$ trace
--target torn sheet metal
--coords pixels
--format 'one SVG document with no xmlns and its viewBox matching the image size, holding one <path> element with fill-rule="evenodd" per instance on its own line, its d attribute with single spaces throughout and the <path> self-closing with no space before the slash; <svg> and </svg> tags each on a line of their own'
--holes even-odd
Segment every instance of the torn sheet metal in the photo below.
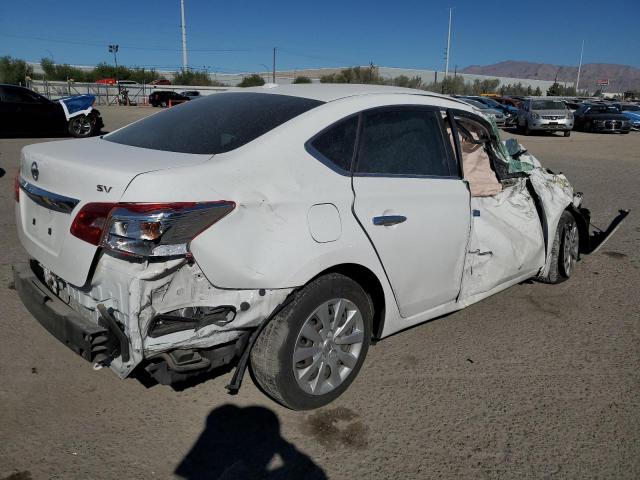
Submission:
<svg viewBox="0 0 640 480">
<path fill-rule="evenodd" d="M 188 263 L 184 258 L 155 263 L 136 263 L 120 260 L 104 254 L 96 267 L 89 290 L 81 290 L 70 285 L 64 285 L 63 290 L 68 297 L 69 305 L 86 318 L 98 323 L 97 305 L 101 303 L 113 310 L 113 316 L 124 328 L 125 335 L 130 339 L 130 360 L 123 363 L 118 356 L 108 365 L 121 378 L 126 377 L 144 358 L 178 348 L 206 348 L 232 341 L 239 337 L 241 333 L 256 326 L 274 310 L 293 289 L 228 290 L 217 288 L 210 284 L 197 265 Z M 192 306 L 214 306 L 231 305 L 237 310 L 234 320 L 223 326 L 211 324 L 198 329 L 185 330 L 152 338 L 147 335 L 151 321 L 157 315 Z"/>
<path fill-rule="evenodd" d="M 499 284 L 527 273 L 537 271 L 544 261 L 544 245 L 542 239 L 542 230 L 538 215 L 532 198 L 526 187 L 526 179 L 521 178 L 498 194 L 490 197 L 471 197 L 472 226 L 465 264 L 460 300 L 491 290 Z"/>
<path fill-rule="evenodd" d="M 493 132 L 497 140 L 493 145 L 498 160 L 508 165 L 508 173 L 525 173 L 527 176 L 516 176 L 502 180 L 503 191 L 489 196 L 471 196 L 470 202 L 472 222 L 459 301 L 463 303 L 468 302 L 504 283 L 528 275 L 546 275 L 551 257 L 551 249 L 544 241 L 553 242 L 560 217 L 566 208 L 574 202 L 573 189 L 564 175 L 550 172 L 515 139 L 510 139 L 505 142 L 500 141 L 500 131 L 494 127 Z M 536 208 L 536 202 L 527 186 L 528 180 L 539 198 L 541 209 Z"/>
</svg>

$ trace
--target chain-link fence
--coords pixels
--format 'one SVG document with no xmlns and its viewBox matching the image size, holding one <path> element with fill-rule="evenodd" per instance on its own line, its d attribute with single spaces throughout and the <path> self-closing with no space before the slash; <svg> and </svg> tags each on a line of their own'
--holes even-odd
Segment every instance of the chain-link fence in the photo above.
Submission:
<svg viewBox="0 0 640 480">
<path fill-rule="evenodd" d="M 180 93 L 186 91 L 199 91 L 202 96 L 228 90 L 235 89 L 235 87 L 185 86 L 173 85 L 127 84 L 120 84 L 120 86 L 95 83 L 36 80 L 31 80 L 27 87 L 52 100 L 75 95 L 89 94 L 96 96 L 96 105 L 116 105 L 126 103 L 127 97 L 130 105 L 148 106 L 148 96 L 155 91 L 174 91 Z"/>
</svg>

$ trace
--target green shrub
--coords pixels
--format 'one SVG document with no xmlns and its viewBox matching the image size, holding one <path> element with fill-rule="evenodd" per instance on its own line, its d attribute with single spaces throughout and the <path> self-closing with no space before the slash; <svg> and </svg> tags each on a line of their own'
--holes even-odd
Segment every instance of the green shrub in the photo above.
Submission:
<svg viewBox="0 0 640 480">
<path fill-rule="evenodd" d="M 250 87 L 261 86 L 265 84 L 265 80 L 261 76 L 257 74 L 253 74 L 243 78 L 241 82 L 236 85 L 239 87 Z"/>
<path fill-rule="evenodd" d="M 308 84 L 312 83 L 312 81 L 309 77 L 303 76 L 296 76 L 293 81 L 292 83 L 295 84 Z"/>
</svg>

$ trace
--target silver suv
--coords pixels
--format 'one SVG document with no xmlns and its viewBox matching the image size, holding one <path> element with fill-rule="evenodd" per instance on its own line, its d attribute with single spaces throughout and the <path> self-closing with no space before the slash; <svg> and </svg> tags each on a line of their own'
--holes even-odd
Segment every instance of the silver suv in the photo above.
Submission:
<svg viewBox="0 0 640 480">
<path fill-rule="evenodd" d="M 573 114 L 561 100 L 552 98 L 529 98 L 524 101 L 522 108 L 518 113 L 517 124 L 519 128 L 525 135 L 529 135 L 534 131 L 563 131 L 565 138 L 569 136 L 574 124 L 574 119 Z"/>
</svg>

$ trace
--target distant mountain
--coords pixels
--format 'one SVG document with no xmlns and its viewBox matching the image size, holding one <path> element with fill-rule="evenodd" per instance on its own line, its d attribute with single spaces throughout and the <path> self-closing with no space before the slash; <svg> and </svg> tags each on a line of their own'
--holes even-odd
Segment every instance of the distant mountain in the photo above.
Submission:
<svg viewBox="0 0 640 480">
<path fill-rule="evenodd" d="M 516 61 L 511 60 L 485 66 L 472 65 L 463 69 L 462 73 L 544 80 L 554 80 L 557 76 L 558 82 L 575 82 L 577 74 L 577 66 L 561 66 L 546 64 Z M 640 89 L 640 69 L 626 65 L 591 63 L 582 65 L 580 83 L 580 89 L 596 90 L 596 80 L 608 78 L 610 83 L 606 90 L 612 92 L 621 92 L 627 90 Z"/>
</svg>

